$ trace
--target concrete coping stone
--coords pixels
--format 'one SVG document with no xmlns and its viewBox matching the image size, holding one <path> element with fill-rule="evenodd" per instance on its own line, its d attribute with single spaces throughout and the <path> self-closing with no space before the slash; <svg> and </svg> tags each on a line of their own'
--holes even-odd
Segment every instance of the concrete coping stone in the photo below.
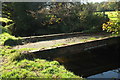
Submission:
<svg viewBox="0 0 120 80">
<path fill-rule="evenodd" d="M 120 36 L 113 36 L 115 37 L 111 36 L 110 37 L 106 37 L 93 40 L 88 40 L 84 42 L 79 42 L 70 44 L 58 46 L 56 47 L 50 47 L 42 49 L 34 50 L 29 51 L 31 54 L 31 52 L 34 53 L 35 52 L 47 50 L 54 49 L 58 48 L 67 47 L 74 45 L 85 43 L 88 43 L 94 41 L 107 40 L 105 39 L 115 38 L 119 37 L 120 39 Z"/>
</svg>

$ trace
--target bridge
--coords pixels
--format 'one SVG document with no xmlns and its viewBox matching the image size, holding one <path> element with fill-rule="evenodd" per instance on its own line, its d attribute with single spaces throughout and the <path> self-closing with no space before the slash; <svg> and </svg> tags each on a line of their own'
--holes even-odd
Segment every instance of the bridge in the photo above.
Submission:
<svg viewBox="0 0 120 80">
<path fill-rule="evenodd" d="M 103 47 L 104 48 L 108 47 L 109 46 L 113 46 L 117 49 L 119 46 L 120 48 L 119 43 L 120 45 L 120 36 L 115 36 L 117 37 L 105 37 L 92 40 L 84 41 L 83 42 L 79 41 L 75 43 L 69 44 L 65 44 L 65 43 L 63 44 L 50 47 L 36 50 L 32 50 L 26 53 L 29 54 L 34 54 L 34 56 L 39 57 L 52 59 L 56 57 L 59 57 L 64 55 L 64 56 L 73 54 L 77 54 L 85 51 L 94 49 Z M 37 40 L 41 41 L 44 40 L 43 43 L 46 39 L 47 40 L 51 41 L 52 39 L 56 40 L 56 36 L 58 40 L 62 40 L 60 39 L 65 38 L 72 37 L 70 38 L 77 37 L 83 37 L 81 36 L 85 37 L 86 35 L 89 36 L 92 34 L 87 35 L 89 34 L 77 33 L 69 33 L 67 34 L 63 34 L 49 35 L 45 36 L 25 38 L 24 39 L 25 41 L 34 42 L 36 41 L 36 37 L 37 38 Z M 45 43 L 45 46 L 48 46 L 50 42 L 49 41 L 46 45 Z M 37 44 L 40 45 L 42 44 Z"/>
<path fill-rule="evenodd" d="M 39 57 L 43 58 L 47 58 L 52 59 L 57 57 L 69 55 L 73 54 L 77 54 L 85 51 L 90 50 L 97 48 L 102 48 L 100 47 L 107 48 L 108 46 L 112 46 L 117 49 L 120 48 L 120 37 L 110 37 L 112 38 L 107 38 L 100 40 L 102 39 L 98 40 L 90 41 L 84 43 L 80 43 L 64 46 L 63 46 L 52 48 L 45 50 L 33 50 L 28 52 L 31 52 L 27 54 L 31 54 L 30 53 L 34 54 L 34 56 L 38 57 L 41 58 Z"/>
<path fill-rule="evenodd" d="M 42 49 L 27 51 L 28 52 L 23 52 L 25 58 L 26 57 L 27 59 L 36 58 L 40 58 L 50 60 L 55 60 L 59 62 L 65 66 L 66 68 L 67 69 L 73 72 L 78 75 L 82 76 L 83 74 L 86 77 L 91 75 L 105 71 L 111 69 L 115 69 L 119 67 L 120 67 L 120 65 L 118 65 L 119 52 L 120 48 L 120 36 L 108 37 L 107 37 L 108 35 L 102 38 L 97 38 L 93 40 L 89 40 L 81 42 L 79 39 L 77 42 L 71 44 L 67 44 L 59 45 Z M 61 34 L 45 36 L 24 38 L 25 39 L 31 42 L 33 42 L 33 45 L 36 41 L 33 39 L 37 38 L 40 42 L 49 40 L 48 42 L 48 44 L 50 43 L 49 41 L 53 40 L 53 41 L 58 39 L 58 40 L 62 40 L 64 38 L 69 39 L 69 37 L 73 38 L 76 37 L 78 37 L 74 39 L 77 39 L 79 37 L 91 36 L 91 34 L 75 33 L 71 34 L 72 33 L 68 34 Z M 45 44 L 48 46 L 50 46 L 49 45 Z M 92 73 L 87 73 L 90 72 Z M 98 37 L 97 35 L 96 37 Z M 58 38 L 59 36 L 59 39 Z M 102 68 L 102 71 L 101 70 Z"/>
</svg>

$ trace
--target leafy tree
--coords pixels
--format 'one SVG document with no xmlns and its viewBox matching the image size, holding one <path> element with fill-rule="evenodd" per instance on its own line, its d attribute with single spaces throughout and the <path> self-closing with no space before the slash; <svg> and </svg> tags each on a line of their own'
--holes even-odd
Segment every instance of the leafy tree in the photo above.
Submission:
<svg viewBox="0 0 120 80">
<path fill-rule="evenodd" d="M 16 2 L 11 2 L 13 3 L 4 3 L 3 10 L 4 17 L 8 16 L 7 12 L 8 13 L 10 13 L 9 16 L 9 18 L 13 20 L 14 24 L 15 25 L 10 27 L 12 28 L 10 28 L 13 35 L 20 36 L 38 35 L 54 33 L 68 32 L 72 32 L 79 31 L 88 30 L 94 27 L 98 26 L 100 27 L 102 23 L 106 21 L 106 17 L 103 15 L 98 15 L 94 14 L 94 11 L 97 9 L 93 6 L 97 6 L 98 5 L 93 5 L 93 3 L 82 4 L 80 3 L 66 3 L 62 2 L 58 3 L 54 2 L 46 3 L 38 3 L 32 2 L 28 3 L 24 2 L 20 3 Z M 97 21 L 94 25 L 93 21 L 94 22 Z"/>
<path fill-rule="evenodd" d="M 103 30 L 106 30 L 108 32 L 112 32 L 114 34 L 120 34 L 120 12 L 118 11 L 117 10 L 117 15 L 118 19 L 115 21 L 110 21 L 106 23 L 103 24 Z"/>
</svg>

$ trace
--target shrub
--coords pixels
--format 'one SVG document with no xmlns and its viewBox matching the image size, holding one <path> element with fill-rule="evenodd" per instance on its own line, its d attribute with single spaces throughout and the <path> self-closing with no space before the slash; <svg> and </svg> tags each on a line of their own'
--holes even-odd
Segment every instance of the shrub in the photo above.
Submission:
<svg viewBox="0 0 120 80">
<path fill-rule="evenodd" d="M 106 22 L 108 23 L 104 23 L 102 28 L 104 29 L 102 30 L 106 30 L 108 32 L 112 32 L 112 34 L 119 34 L 120 32 L 120 22 Z"/>
<path fill-rule="evenodd" d="M 0 21 L 2 24 L 0 27 L 1 30 L 2 28 L 2 33 L 6 32 L 11 34 L 12 33 L 11 30 L 14 24 L 12 20 L 7 18 L 4 18 L 0 17 Z"/>
<path fill-rule="evenodd" d="M 21 42 L 20 38 L 17 38 L 7 33 L 4 33 L 0 34 L 0 45 L 6 45 L 11 46 L 19 44 L 22 44 L 22 40 Z"/>
<path fill-rule="evenodd" d="M 4 32 L 8 33 L 8 30 L 4 27 L 0 25 L 1 32 L 0 33 L 4 33 Z"/>
<path fill-rule="evenodd" d="M 10 18 L 14 21 L 15 25 L 10 25 L 13 26 L 8 29 L 13 33 L 11 34 L 13 34 L 17 36 L 22 36 L 39 35 L 55 33 L 75 32 L 79 32 L 85 30 L 93 29 L 93 27 L 95 27 L 94 30 L 102 30 L 101 27 L 102 23 L 105 22 L 106 18 L 105 16 L 101 14 L 102 15 L 94 15 L 94 14 L 90 8 L 87 8 L 87 5 L 91 7 L 90 5 L 86 4 L 81 5 L 83 4 L 63 3 L 50 3 L 48 10 L 46 7 L 48 7 L 48 4 L 44 3 L 9 3 L 8 5 L 7 3 L 5 4 L 7 8 L 8 8 L 9 4 L 13 5 L 11 7 L 10 5 L 11 9 L 12 10 L 8 9 L 8 13 L 9 12 L 10 12 L 11 16 Z M 3 5 L 3 11 L 7 12 L 6 11 L 6 8 L 5 10 Z M 33 6 L 34 4 L 34 8 Z M 14 14 L 13 12 L 14 10 Z M 70 5 L 72 6 L 69 6 Z"/>
<path fill-rule="evenodd" d="M 93 32 L 97 31 L 95 32 L 102 31 L 102 27 L 101 27 L 103 23 L 108 22 L 106 21 L 110 21 L 109 20 L 108 16 L 107 16 L 102 13 L 94 13 L 96 12 L 89 13 L 88 11 L 84 11 L 80 13 L 80 22 L 79 26 L 82 30 L 84 32 Z"/>
</svg>

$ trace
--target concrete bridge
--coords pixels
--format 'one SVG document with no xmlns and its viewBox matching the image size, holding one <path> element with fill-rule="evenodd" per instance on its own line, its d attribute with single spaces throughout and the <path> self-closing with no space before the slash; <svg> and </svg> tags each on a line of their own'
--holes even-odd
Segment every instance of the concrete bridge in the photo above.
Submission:
<svg viewBox="0 0 120 80">
<path fill-rule="evenodd" d="M 41 50 L 34 50 L 27 52 L 23 52 L 25 58 L 26 57 L 28 59 L 40 58 L 50 60 L 55 60 L 59 62 L 63 65 L 64 65 L 66 69 L 71 71 L 75 73 L 77 75 L 81 75 L 79 76 L 87 77 L 96 74 L 104 72 L 109 70 L 116 69 L 120 67 L 118 58 L 119 60 L 120 46 L 120 36 L 115 36 L 117 37 L 107 37 L 100 39 L 93 40 L 85 42 L 80 42 L 68 45 L 64 45 L 52 48 L 45 49 Z"/>
<path fill-rule="evenodd" d="M 101 48 L 101 47 L 104 48 L 110 48 L 111 46 L 115 46 L 113 47 L 117 49 L 120 48 L 120 36 L 115 36 L 117 37 L 112 37 L 100 39 L 89 41 L 81 43 L 77 43 L 68 45 L 60 46 L 54 48 L 50 48 L 42 50 L 33 50 L 26 53 L 27 54 L 35 56 L 33 57 L 42 58 L 49 59 L 53 59 L 57 57 L 64 56 L 66 56 L 74 54 L 80 54 L 82 52 L 94 49 Z"/>
</svg>

